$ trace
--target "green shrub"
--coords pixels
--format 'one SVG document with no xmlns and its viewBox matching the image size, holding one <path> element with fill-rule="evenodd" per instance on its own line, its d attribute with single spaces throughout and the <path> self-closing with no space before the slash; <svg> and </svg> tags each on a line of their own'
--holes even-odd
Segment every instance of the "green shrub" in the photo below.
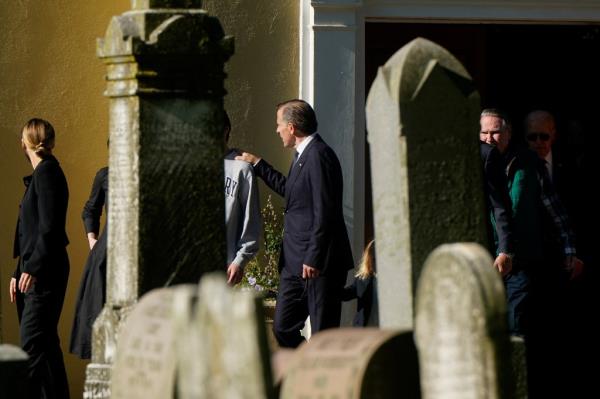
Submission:
<svg viewBox="0 0 600 399">
<path fill-rule="evenodd" d="M 270 194 L 261 212 L 264 230 L 264 237 L 261 250 L 257 256 L 246 265 L 243 279 L 240 284 L 241 288 L 251 289 L 263 292 L 266 297 L 275 297 L 276 295 L 279 281 L 278 266 L 279 257 L 283 235 L 283 214 L 282 210 L 276 211 L 272 201 Z"/>
</svg>

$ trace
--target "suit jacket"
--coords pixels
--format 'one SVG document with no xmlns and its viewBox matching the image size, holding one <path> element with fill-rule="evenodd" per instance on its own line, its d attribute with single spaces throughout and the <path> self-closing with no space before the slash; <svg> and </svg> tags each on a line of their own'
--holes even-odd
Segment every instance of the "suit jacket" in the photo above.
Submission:
<svg viewBox="0 0 600 399">
<path fill-rule="evenodd" d="M 56 272 L 63 276 L 65 270 L 53 270 L 53 268 L 68 268 L 68 260 L 66 266 L 62 262 L 66 257 L 65 247 L 69 244 L 65 228 L 68 199 L 67 182 L 58 161 L 51 156 L 42 160 L 35 169 L 32 175 L 24 178 L 26 189 L 24 196 L 21 202 L 15 237 L 13 257 L 20 257 L 22 262 L 21 271 L 28 273 L 36 277 L 50 277 Z M 56 260 L 61 260 L 60 264 L 56 264 Z M 17 269 L 15 276 L 19 273 Z"/>
<path fill-rule="evenodd" d="M 287 178 L 262 159 L 255 166 L 256 174 L 263 179 L 270 188 L 285 198 L 284 229 L 282 248 L 279 264 L 280 271 L 285 268 L 291 273 L 298 275 L 302 274 L 302 265 L 306 264 L 319 269 L 322 275 L 345 272 L 353 267 L 353 259 L 343 215 L 342 204 L 343 184 L 341 166 L 333 150 L 317 134 L 304 150 L 292 168 Z"/>
<path fill-rule="evenodd" d="M 543 205 L 541 201 L 541 187 L 539 179 L 541 164 L 536 153 L 526 148 L 510 151 L 505 155 L 507 162 L 507 174 L 509 193 L 511 201 L 513 219 L 515 247 L 514 252 L 514 262 L 522 267 L 528 267 L 525 265 L 538 263 L 542 260 L 544 249 L 544 214 Z M 553 229 L 552 225 L 546 228 Z"/>
<path fill-rule="evenodd" d="M 508 186 L 504 161 L 498 149 L 486 143 L 480 142 L 480 150 L 483 166 L 486 203 L 493 219 L 494 235 L 497 241 L 497 252 L 513 253 L 513 232 L 511 210 L 511 202 L 508 191 Z"/>
</svg>

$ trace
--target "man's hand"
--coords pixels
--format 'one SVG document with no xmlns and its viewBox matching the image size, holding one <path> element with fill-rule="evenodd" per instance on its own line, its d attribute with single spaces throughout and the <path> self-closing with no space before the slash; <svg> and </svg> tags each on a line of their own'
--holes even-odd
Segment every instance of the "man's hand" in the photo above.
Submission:
<svg viewBox="0 0 600 399">
<path fill-rule="evenodd" d="M 305 279 L 310 279 L 315 278 L 319 276 L 319 270 L 315 268 L 305 264 L 303 264 L 302 278 Z"/>
<path fill-rule="evenodd" d="M 512 260 L 510 256 L 502 252 L 496 257 L 496 258 L 493 265 L 500 273 L 503 277 L 507 275 L 512 269 Z"/>
<path fill-rule="evenodd" d="M 15 278 L 11 278 L 9 285 L 9 294 L 11 303 L 14 303 L 16 300 L 16 288 L 17 282 Z"/>
<path fill-rule="evenodd" d="M 584 264 L 580 259 L 575 256 L 568 256 L 564 262 L 564 266 L 567 271 L 570 272 L 570 280 L 574 280 L 579 278 L 583 272 Z"/>
<path fill-rule="evenodd" d="M 235 285 L 241 281 L 243 276 L 243 270 L 240 266 L 240 265 L 233 263 L 232 263 L 228 266 L 227 271 L 227 283 L 231 286 Z"/>
<path fill-rule="evenodd" d="M 19 289 L 20 292 L 25 293 L 27 292 L 36 281 L 35 277 L 25 272 L 21 274 L 18 285 Z"/>
<path fill-rule="evenodd" d="M 236 160 L 244 161 L 250 163 L 251 165 L 255 165 L 261 158 L 253 154 L 246 152 L 241 152 L 241 154 L 236 156 L 235 159 Z"/>
</svg>

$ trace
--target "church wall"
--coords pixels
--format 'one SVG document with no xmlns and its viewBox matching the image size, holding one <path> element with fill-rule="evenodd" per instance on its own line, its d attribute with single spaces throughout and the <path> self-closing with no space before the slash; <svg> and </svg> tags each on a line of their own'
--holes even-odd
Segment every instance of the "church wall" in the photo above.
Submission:
<svg viewBox="0 0 600 399">
<path fill-rule="evenodd" d="M 87 242 L 81 219 L 81 210 L 88 197 L 96 171 L 107 164 L 108 102 L 103 93 L 105 86 L 105 66 L 96 56 L 96 38 L 103 37 L 111 17 L 131 9 L 128 0 L 112 0 L 108 2 L 76 2 L 64 0 L 22 1 L 2 1 L 0 35 L 0 169 L 2 173 L 0 188 L 0 246 L 1 338 L 4 343 L 20 344 L 15 306 L 9 302 L 8 285 L 16 264 L 12 257 L 12 248 L 19 203 L 24 191 L 21 178 L 31 173 L 31 167 L 20 150 L 20 132 L 24 123 L 33 116 L 48 119 L 57 131 L 55 154 L 61 163 L 69 184 L 70 196 L 67 220 L 67 232 L 71 242 L 68 248 L 71 270 L 59 331 L 68 374 L 72 397 L 81 397 L 86 363 L 67 353 L 77 291 L 88 251 Z M 228 75 L 226 105 L 233 123 L 232 144 L 261 154 L 285 172 L 292 156 L 281 150 L 281 142 L 275 132 L 275 103 L 298 96 L 298 3 L 293 0 L 230 1 L 206 0 L 203 5 L 211 14 L 219 17 L 227 34 L 236 36 L 236 52 L 227 67 Z M 269 190 L 263 185 L 263 197 Z"/>
</svg>

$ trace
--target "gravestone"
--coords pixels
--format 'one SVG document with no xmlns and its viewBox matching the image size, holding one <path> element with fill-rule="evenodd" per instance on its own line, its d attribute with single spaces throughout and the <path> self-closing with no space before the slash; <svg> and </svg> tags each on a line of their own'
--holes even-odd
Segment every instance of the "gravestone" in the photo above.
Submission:
<svg viewBox="0 0 600 399">
<path fill-rule="evenodd" d="M 404 46 L 381 67 L 368 95 L 366 111 L 371 163 L 379 299 L 379 321 L 383 328 L 413 329 L 414 291 L 426 256 L 437 246 L 444 243 L 470 241 L 485 244 L 486 235 L 485 208 L 478 140 L 480 100 L 471 78 L 463 66 L 445 49 L 425 39 L 418 38 Z"/>
<path fill-rule="evenodd" d="M 280 398 L 285 399 L 299 398 L 308 399 L 331 398 L 362 399 L 371 399 L 402 398 L 411 399 L 420 397 L 419 388 L 418 361 L 412 333 L 392 330 L 346 328 L 325 330 L 311 337 L 310 343 L 304 343 L 292 356 L 287 356 L 286 365 L 278 365 L 284 375 Z"/>
<path fill-rule="evenodd" d="M 218 399 L 222 398 L 241 399 L 274 399 L 273 383 L 262 299 L 251 292 L 234 290 L 227 286 L 224 274 L 214 273 L 202 277 L 196 299 L 191 288 L 182 287 L 177 289 L 176 308 L 177 327 L 178 387 L 178 399 Z"/>
<path fill-rule="evenodd" d="M 5 344 L 0 344 L 0 397 L 14 399 L 22 399 L 26 398 L 26 391 L 28 376 L 28 357 L 26 353 L 16 346 Z"/>
<path fill-rule="evenodd" d="M 527 369 L 526 354 L 526 346 L 523 338 L 515 336 L 510 336 L 511 352 L 512 372 L 514 391 L 514 398 L 519 399 L 527 399 L 528 397 Z"/>
<path fill-rule="evenodd" d="M 225 248 L 223 188 L 223 128 L 224 64 L 233 52 L 233 40 L 225 36 L 219 21 L 200 9 L 201 0 L 132 0 L 132 10 L 112 19 L 103 38 L 98 41 L 97 53 L 107 66 L 107 88 L 105 94 L 109 99 L 109 175 L 108 252 L 106 305 L 94 324 L 92 343 L 92 361 L 86 372 L 85 398 L 106 398 L 110 396 L 109 383 L 120 324 L 140 296 L 154 288 L 184 283 L 196 283 L 204 272 L 223 269 L 225 264 Z"/>
<path fill-rule="evenodd" d="M 172 315 L 173 305 L 173 289 L 164 288 L 151 291 L 143 297 L 123 323 L 121 327 L 113 370 L 113 376 L 111 382 L 111 399 L 161 399 L 173 397 L 175 386 L 175 326 Z"/>
<path fill-rule="evenodd" d="M 500 275 L 492 266 L 492 260 L 486 249 L 476 244 L 448 244 L 438 247 L 427 259 L 417 288 L 415 334 L 419 357 L 422 395 L 424 399 L 457 399 L 502 398 L 513 397 L 510 374 L 510 347 L 506 325 L 506 308 L 504 287 Z"/>
</svg>

